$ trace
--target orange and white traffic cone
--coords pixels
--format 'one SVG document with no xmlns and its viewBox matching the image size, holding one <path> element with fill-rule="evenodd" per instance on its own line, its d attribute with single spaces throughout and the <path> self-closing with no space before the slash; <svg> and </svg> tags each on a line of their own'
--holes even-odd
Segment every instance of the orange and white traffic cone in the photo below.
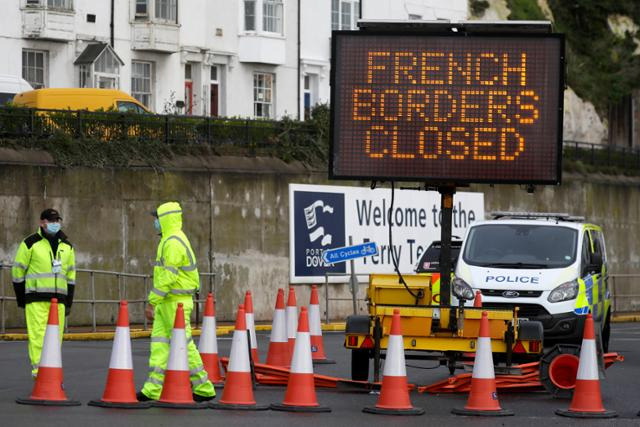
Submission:
<svg viewBox="0 0 640 427">
<path fill-rule="evenodd" d="M 481 291 L 477 290 L 475 294 L 474 302 L 473 307 L 476 308 L 482 308 L 482 295 Z"/>
<path fill-rule="evenodd" d="M 286 319 L 284 301 L 284 289 L 278 289 L 278 291 L 272 325 L 270 340 L 267 357 L 266 364 L 273 366 L 286 367 L 290 366 L 290 356 L 286 327 Z"/>
<path fill-rule="evenodd" d="M 226 379 L 222 397 L 218 403 L 211 403 L 210 407 L 214 409 L 247 410 L 264 410 L 268 409 L 268 405 L 257 405 L 254 398 L 250 364 L 249 357 L 249 347 L 246 324 L 246 314 L 244 309 L 244 305 L 239 305 L 237 313 L 235 327 L 226 375 Z"/>
<path fill-rule="evenodd" d="M 330 408 L 318 404 L 316 396 L 314 378 L 308 315 L 306 307 L 302 307 L 298 323 L 298 328 L 285 397 L 282 404 L 272 404 L 270 409 L 274 410 L 296 412 L 331 412 Z"/>
<path fill-rule="evenodd" d="M 209 293 L 206 301 L 201 333 L 198 345 L 198 349 L 206 372 L 210 381 L 215 384 L 221 384 L 225 379 L 221 376 L 216 333 L 215 302 L 212 293 Z"/>
<path fill-rule="evenodd" d="M 128 310 L 128 305 L 127 301 L 121 301 L 112 349 L 106 386 L 101 400 L 92 400 L 87 405 L 111 408 L 139 409 L 148 408 L 151 402 L 137 402 L 134 379 Z"/>
<path fill-rule="evenodd" d="M 599 376 L 593 318 L 591 314 L 588 314 L 585 321 L 584 331 L 574 392 L 571 404 L 568 410 L 556 410 L 556 414 L 567 417 L 580 418 L 612 418 L 617 417 L 616 411 L 608 411 L 603 407 L 599 380 Z"/>
<path fill-rule="evenodd" d="M 513 411 L 502 409 L 499 404 L 497 393 L 492 352 L 488 315 L 486 311 L 483 311 L 480 325 L 479 336 L 477 340 L 475 360 L 472 375 L 470 393 L 465 408 L 456 408 L 452 410 L 452 414 L 463 415 L 496 416 L 507 416 L 514 415 Z"/>
<path fill-rule="evenodd" d="M 327 358 L 324 352 L 322 332 L 321 327 L 320 310 L 318 294 L 316 285 L 312 285 L 309 308 L 309 320 L 310 330 L 311 350 L 313 363 L 318 364 L 335 364 L 335 361 Z"/>
<path fill-rule="evenodd" d="M 45 332 L 41 357 L 39 364 L 37 377 L 31 394 L 29 398 L 19 398 L 15 401 L 20 404 L 55 406 L 77 406 L 81 404 L 80 402 L 68 399 L 63 388 L 63 374 L 61 353 L 59 321 L 58 302 L 56 298 L 52 298 L 49 311 L 48 321 Z"/>
<path fill-rule="evenodd" d="M 253 309 L 252 296 L 250 291 L 246 291 L 244 303 L 246 320 L 246 327 L 249 332 L 250 336 L 250 344 L 251 356 L 254 363 L 259 363 L 259 358 L 257 342 Z"/>
<path fill-rule="evenodd" d="M 153 406 L 160 407 L 184 409 L 197 409 L 206 408 L 207 404 L 197 403 L 193 400 L 188 362 L 187 343 L 185 328 L 185 318 L 183 304 L 179 302 L 176 312 L 170 343 L 170 352 L 161 395 L 158 401 L 153 402 Z"/>
<path fill-rule="evenodd" d="M 375 414 L 394 415 L 421 415 L 425 413 L 424 409 L 412 406 L 409 395 L 405 361 L 403 339 L 401 325 L 400 313 L 399 309 L 394 309 L 384 368 L 382 385 L 380 395 L 377 403 L 375 407 L 365 407 L 362 412 Z"/>
<path fill-rule="evenodd" d="M 286 328 L 288 340 L 289 348 L 289 360 L 291 360 L 293 353 L 297 329 L 298 314 L 297 309 L 297 305 L 295 291 L 294 287 L 289 287 L 289 290 L 287 304 L 285 311 L 286 317 Z"/>
</svg>

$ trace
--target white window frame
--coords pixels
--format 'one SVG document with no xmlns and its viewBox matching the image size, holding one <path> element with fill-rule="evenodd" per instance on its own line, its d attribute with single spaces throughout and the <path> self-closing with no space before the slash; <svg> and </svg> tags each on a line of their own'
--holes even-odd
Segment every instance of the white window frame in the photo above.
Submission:
<svg viewBox="0 0 640 427">
<path fill-rule="evenodd" d="M 242 15 L 242 27 L 244 32 L 249 33 L 262 33 L 272 35 L 284 36 L 285 0 L 243 0 Z"/>
<path fill-rule="evenodd" d="M 27 49 L 22 49 L 22 77 L 29 82 L 34 89 L 43 88 L 48 87 L 48 66 L 49 52 L 45 50 Z M 38 69 L 42 69 L 42 81 L 40 82 L 30 77 L 35 77 Z M 42 55 L 42 67 L 38 67 L 36 56 L 38 55 Z M 30 54 L 34 56 L 30 60 Z"/>
<path fill-rule="evenodd" d="M 132 60 L 131 65 L 131 95 L 148 108 L 148 109 L 153 110 L 153 89 L 154 91 L 153 81 L 154 63 L 150 61 L 138 60 Z M 143 69 L 148 67 L 149 73 L 140 74 L 139 69 Z M 148 81 L 148 90 L 144 91 L 144 81 Z"/>
<path fill-rule="evenodd" d="M 149 8 L 150 10 L 149 0 L 135 0 L 134 5 L 134 11 L 135 19 L 148 19 L 149 15 Z M 138 12 L 138 6 L 144 6 L 144 12 Z"/>
<path fill-rule="evenodd" d="M 154 8 L 154 20 L 158 22 L 164 22 L 176 24 L 178 23 L 178 0 L 153 0 Z M 163 11 L 166 12 L 166 16 L 161 16 L 164 14 Z"/>
<path fill-rule="evenodd" d="M 274 118 L 275 80 L 276 74 L 267 72 L 257 71 L 253 73 L 253 94 L 254 116 L 255 118 L 264 119 L 270 119 Z"/>
<path fill-rule="evenodd" d="M 357 24 L 359 5 L 359 0 L 331 0 L 331 14 L 332 30 L 357 30 Z M 347 8 L 349 11 L 348 20 L 345 14 Z M 345 21 L 349 20 L 349 22 Z"/>
</svg>

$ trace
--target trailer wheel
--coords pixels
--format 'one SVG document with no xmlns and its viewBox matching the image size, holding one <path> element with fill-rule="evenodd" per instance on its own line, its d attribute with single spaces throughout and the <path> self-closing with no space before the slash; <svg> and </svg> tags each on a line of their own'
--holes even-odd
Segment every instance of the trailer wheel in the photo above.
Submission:
<svg viewBox="0 0 640 427">
<path fill-rule="evenodd" d="M 368 381 L 369 377 L 369 364 L 370 354 L 369 350 L 353 349 L 355 350 L 351 350 L 351 376 L 352 380 L 361 381 Z"/>
<path fill-rule="evenodd" d="M 558 344 L 545 353 L 540 361 L 540 380 L 545 389 L 555 398 L 566 399 L 572 398 L 575 385 L 579 362 L 580 345 Z"/>
</svg>

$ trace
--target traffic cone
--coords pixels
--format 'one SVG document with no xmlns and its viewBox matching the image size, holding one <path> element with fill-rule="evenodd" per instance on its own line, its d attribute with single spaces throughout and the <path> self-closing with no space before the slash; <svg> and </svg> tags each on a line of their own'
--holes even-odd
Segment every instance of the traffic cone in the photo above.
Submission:
<svg viewBox="0 0 640 427">
<path fill-rule="evenodd" d="M 425 413 L 424 409 L 413 407 L 410 400 L 409 395 L 405 363 L 403 339 L 401 328 L 400 309 L 394 309 L 384 368 L 382 385 L 379 398 L 375 407 L 365 407 L 362 412 L 375 414 L 394 415 L 421 415 Z"/>
<path fill-rule="evenodd" d="M 480 325 L 479 336 L 477 340 L 475 360 L 472 375 L 470 393 L 465 407 L 461 409 L 457 408 L 452 410 L 452 414 L 463 415 L 496 416 L 505 416 L 514 415 L 513 411 L 502 409 L 499 404 L 497 393 L 492 353 L 489 323 L 487 312 L 483 310 Z"/>
<path fill-rule="evenodd" d="M 602 403 L 599 379 L 599 372 L 597 360 L 596 344 L 592 314 L 588 314 L 585 321 L 584 331 L 574 392 L 571 404 L 568 410 L 556 410 L 556 414 L 567 417 L 580 418 L 612 418 L 617 417 L 617 412 L 605 410 Z"/>
<path fill-rule="evenodd" d="M 309 307 L 309 322 L 310 330 L 311 350 L 313 363 L 318 364 L 335 364 L 335 361 L 327 358 L 324 352 L 323 341 L 321 326 L 320 310 L 318 294 L 316 285 L 312 285 Z"/>
<path fill-rule="evenodd" d="M 19 398 L 15 401 L 20 404 L 55 406 L 77 406 L 81 404 L 80 402 L 68 399 L 63 388 L 63 374 L 61 352 L 61 347 L 59 337 L 59 323 L 58 300 L 52 297 L 49 312 L 48 321 L 45 332 L 41 357 L 39 364 L 37 377 L 31 394 L 29 398 Z"/>
<path fill-rule="evenodd" d="M 293 353 L 297 329 L 297 322 L 298 318 L 296 297 L 295 293 L 295 289 L 293 287 L 289 287 L 289 290 L 287 304 L 285 312 L 286 314 L 286 327 L 289 347 L 289 360 L 291 360 Z"/>
<path fill-rule="evenodd" d="M 209 379 L 213 384 L 221 384 L 225 379 L 221 376 L 217 342 L 216 330 L 215 305 L 213 294 L 209 293 L 206 301 L 201 333 L 198 345 L 199 352 Z"/>
<path fill-rule="evenodd" d="M 105 389 L 101 400 L 92 400 L 87 404 L 91 406 L 114 408 L 139 409 L 148 408 L 151 402 L 137 402 L 134 380 L 128 310 L 128 305 L 127 301 L 121 301 L 111 355 L 107 380 Z"/>
<path fill-rule="evenodd" d="M 482 294 L 480 290 L 476 291 L 474 301 L 473 307 L 476 308 L 482 308 Z"/>
<path fill-rule="evenodd" d="M 185 328 L 185 317 L 182 303 L 178 303 L 170 344 L 170 352 L 161 395 L 158 401 L 153 402 L 153 406 L 160 407 L 184 409 L 196 409 L 207 408 L 206 404 L 197 403 L 193 400 L 188 362 L 187 343 Z"/>
<path fill-rule="evenodd" d="M 254 363 L 259 363 L 259 356 L 258 351 L 257 340 L 255 330 L 255 326 L 253 309 L 252 296 L 250 291 L 246 291 L 244 303 L 246 319 L 246 327 L 249 332 L 250 336 L 250 344 L 251 356 Z"/>
<path fill-rule="evenodd" d="M 298 328 L 288 381 L 286 394 L 282 404 L 272 404 L 271 409 L 280 411 L 301 412 L 331 412 L 330 408 L 318 404 L 316 396 L 314 378 L 308 315 L 306 307 L 302 307 L 298 323 Z"/>
<path fill-rule="evenodd" d="M 268 405 L 257 405 L 254 398 L 249 357 L 249 348 L 246 325 L 246 314 L 244 309 L 244 305 L 239 305 L 237 313 L 235 327 L 226 375 L 226 379 L 222 397 L 219 403 L 211 403 L 210 407 L 216 409 L 247 410 L 264 410 L 268 409 Z"/>
<path fill-rule="evenodd" d="M 290 356 L 289 347 L 286 329 L 286 319 L 284 301 L 284 290 L 280 288 L 278 291 L 273 319 L 272 323 L 272 327 L 266 363 L 268 365 L 283 367 L 287 367 L 290 366 Z"/>
</svg>

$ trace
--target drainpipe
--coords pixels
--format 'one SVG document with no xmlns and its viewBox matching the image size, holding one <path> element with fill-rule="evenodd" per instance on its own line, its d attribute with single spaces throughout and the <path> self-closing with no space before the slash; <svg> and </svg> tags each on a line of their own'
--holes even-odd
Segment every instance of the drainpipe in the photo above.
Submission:
<svg viewBox="0 0 640 427">
<path fill-rule="evenodd" d="M 298 115 L 297 113 L 298 120 L 301 120 L 301 76 L 301 13 L 301 0 L 298 0 L 297 9 L 298 7 L 297 14 L 297 109 Z"/>
<path fill-rule="evenodd" d="M 115 0 L 111 0 L 110 21 L 110 44 L 113 49 L 115 49 L 114 42 L 114 8 L 115 8 L 114 4 Z"/>
</svg>

